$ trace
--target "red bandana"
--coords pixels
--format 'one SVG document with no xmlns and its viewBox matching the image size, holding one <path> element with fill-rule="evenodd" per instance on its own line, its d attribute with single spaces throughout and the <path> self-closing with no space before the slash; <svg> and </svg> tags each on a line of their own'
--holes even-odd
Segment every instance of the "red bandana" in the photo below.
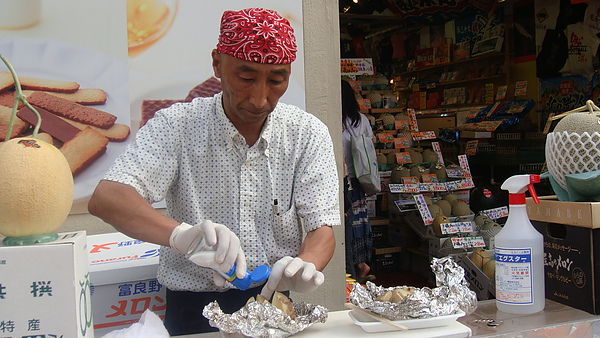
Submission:
<svg viewBox="0 0 600 338">
<path fill-rule="evenodd" d="M 293 29 L 288 20 L 280 16 L 277 12 L 260 8 L 252 8 L 239 11 L 224 11 L 221 21 L 220 33 L 217 51 L 239 59 L 265 64 L 289 64 L 295 60 L 297 51 Z"/>
</svg>

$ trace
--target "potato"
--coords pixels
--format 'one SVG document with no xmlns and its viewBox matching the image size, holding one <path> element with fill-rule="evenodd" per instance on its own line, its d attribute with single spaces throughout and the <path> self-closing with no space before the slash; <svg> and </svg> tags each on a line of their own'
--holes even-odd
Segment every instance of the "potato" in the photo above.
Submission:
<svg viewBox="0 0 600 338">
<path fill-rule="evenodd" d="M 391 301 L 393 294 L 393 292 L 391 291 L 386 291 L 385 293 L 379 296 L 374 300 L 379 301 L 383 301 L 381 302 L 387 301 Z"/>
<path fill-rule="evenodd" d="M 391 301 L 395 303 L 399 303 L 402 299 L 411 294 L 415 291 L 415 289 L 411 287 L 401 287 L 403 288 L 398 288 L 392 291 L 392 297 Z"/>
<path fill-rule="evenodd" d="M 258 294 L 256 298 L 256 301 L 260 303 L 268 303 L 268 301 L 265 297 L 260 294 Z"/>
<path fill-rule="evenodd" d="M 295 311 L 292 303 L 287 296 L 279 292 L 275 292 L 273 296 L 272 305 L 279 309 L 287 315 L 293 320 L 295 320 L 296 316 L 295 315 Z"/>
</svg>

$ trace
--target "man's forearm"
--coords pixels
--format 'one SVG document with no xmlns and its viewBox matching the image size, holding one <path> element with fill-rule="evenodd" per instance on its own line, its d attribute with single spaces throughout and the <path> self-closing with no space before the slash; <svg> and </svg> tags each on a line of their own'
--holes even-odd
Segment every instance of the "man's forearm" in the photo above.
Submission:
<svg viewBox="0 0 600 338">
<path fill-rule="evenodd" d="M 315 230 L 308 232 L 301 246 L 298 256 L 304 261 L 313 263 L 315 265 L 316 269 L 320 271 L 324 269 L 333 256 L 335 248 L 335 239 L 333 230 L 331 226 L 323 226 Z"/>
<path fill-rule="evenodd" d="M 96 188 L 92 196 L 88 205 L 89 212 L 115 227 L 118 230 L 131 237 L 144 241 L 166 246 L 169 246 L 169 238 L 172 231 L 179 223 L 155 210 L 150 204 L 141 197 L 133 187 L 125 184 L 109 181 L 101 181 Z"/>
</svg>

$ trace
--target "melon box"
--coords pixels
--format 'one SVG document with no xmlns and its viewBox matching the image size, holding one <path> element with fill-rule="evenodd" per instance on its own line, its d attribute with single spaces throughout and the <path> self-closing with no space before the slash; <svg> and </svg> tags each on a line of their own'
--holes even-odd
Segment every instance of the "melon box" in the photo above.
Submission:
<svg viewBox="0 0 600 338">
<path fill-rule="evenodd" d="M 145 310 L 150 310 L 160 317 L 164 317 L 166 306 L 166 289 L 156 280 L 159 258 L 160 246 L 131 238 L 119 232 L 88 236 L 89 266 L 91 286 L 91 299 L 94 322 L 94 333 L 98 338 L 112 331 L 127 328 L 138 321 Z"/>
<path fill-rule="evenodd" d="M 58 233 L 58 237 L 55 241 L 39 244 L 16 246 L 4 246 L 0 240 L 0 337 L 71 337 L 75 338 L 94 337 L 92 315 L 90 307 L 90 283 L 89 279 L 85 231 Z"/>
<path fill-rule="evenodd" d="M 527 198 L 528 215 L 534 226 L 544 237 L 544 254 L 546 298 L 596 315 L 600 314 L 600 283 L 596 282 L 600 279 L 600 202 L 566 202 L 558 201 L 555 196 L 540 197 L 540 204 L 536 204 L 531 198 Z"/>
</svg>

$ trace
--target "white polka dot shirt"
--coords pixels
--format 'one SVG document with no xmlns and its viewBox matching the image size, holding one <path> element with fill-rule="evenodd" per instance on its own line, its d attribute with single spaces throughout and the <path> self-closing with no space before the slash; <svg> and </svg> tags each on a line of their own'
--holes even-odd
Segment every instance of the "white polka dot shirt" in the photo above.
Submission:
<svg viewBox="0 0 600 338">
<path fill-rule="evenodd" d="M 151 204 L 165 199 L 168 215 L 179 222 L 197 224 L 206 219 L 226 225 L 238 236 L 247 259 L 249 271 L 264 263 L 270 266 L 285 255 L 297 256 L 304 234 L 325 225 L 340 225 L 338 180 L 331 138 L 326 127 L 319 119 L 295 106 L 280 103 L 270 115 L 258 141 L 250 147 L 225 115 L 221 102 L 221 93 L 209 98 L 198 98 L 188 103 L 179 103 L 160 111 L 137 133 L 136 137 L 103 178 L 131 185 Z M 182 255 L 167 247 L 162 247 L 158 275 L 159 281 L 171 290 L 204 291 L 222 291 L 234 287 L 228 283 L 223 287 L 214 286 L 211 270 L 194 265 Z M 274 214 L 274 200 L 278 203 L 279 215 Z"/>
</svg>

